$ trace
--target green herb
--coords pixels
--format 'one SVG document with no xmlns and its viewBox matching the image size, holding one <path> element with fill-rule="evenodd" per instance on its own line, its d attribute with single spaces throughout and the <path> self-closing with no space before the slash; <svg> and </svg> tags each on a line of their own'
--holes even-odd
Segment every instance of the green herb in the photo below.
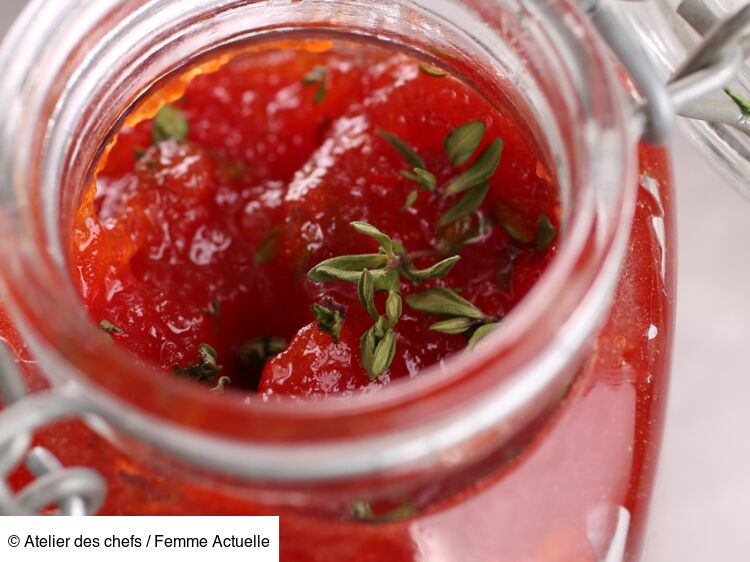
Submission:
<svg viewBox="0 0 750 562">
<path fill-rule="evenodd" d="M 475 321 L 470 318 L 460 317 L 456 317 L 433 324 L 430 326 L 430 330 L 436 331 L 447 334 L 461 334 L 471 329 L 475 325 Z"/>
<path fill-rule="evenodd" d="M 446 137 L 444 141 L 444 149 L 451 163 L 455 167 L 460 167 L 467 163 L 473 155 L 481 142 L 486 130 L 486 126 L 484 122 L 480 121 L 472 121 L 455 128 Z"/>
<path fill-rule="evenodd" d="M 441 249 L 441 254 L 446 255 L 453 255 L 460 251 L 464 246 L 477 240 L 492 229 L 494 222 L 493 218 L 483 213 L 479 213 L 476 217 L 470 216 L 466 216 L 446 225 L 439 230 L 442 238 Z"/>
<path fill-rule="evenodd" d="M 436 177 L 428 171 L 420 168 L 414 168 L 412 172 L 405 170 L 401 172 L 404 177 L 416 182 L 421 187 L 430 192 L 436 192 Z"/>
<path fill-rule="evenodd" d="M 427 49 L 435 53 L 443 55 L 450 58 L 455 59 L 457 58 L 457 55 L 451 51 L 439 47 L 433 46 L 428 46 Z"/>
<path fill-rule="evenodd" d="M 327 94 L 327 84 L 326 79 L 328 72 L 328 68 L 321 66 L 316 66 L 302 78 L 303 85 L 309 85 L 318 84 L 318 87 L 313 96 L 313 104 L 318 105 L 324 101 Z"/>
<path fill-rule="evenodd" d="M 186 142 L 189 131 L 189 125 L 184 113 L 172 104 L 165 104 L 159 109 L 154 118 L 152 128 L 152 135 L 153 143 L 156 144 L 166 140 L 173 139 L 178 142 Z"/>
<path fill-rule="evenodd" d="M 419 270 L 413 267 L 404 268 L 402 272 L 409 280 L 416 284 L 432 279 L 436 279 L 444 277 L 448 274 L 456 263 L 460 260 L 460 256 L 456 255 L 445 259 L 427 268 Z"/>
<path fill-rule="evenodd" d="M 340 256 L 323 261 L 308 272 L 308 279 L 314 282 L 343 281 L 356 283 L 359 299 L 362 305 L 375 320 L 375 324 L 362 335 L 360 342 L 361 365 L 372 381 L 390 366 L 396 350 L 396 336 L 393 330 L 402 314 L 402 302 L 400 292 L 400 277 L 402 276 L 416 284 L 447 275 L 461 256 L 452 256 L 424 269 L 418 269 L 412 262 L 408 253 L 402 244 L 367 222 L 355 221 L 350 224 L 355 230 L 376 240 L 381 248 L 379 254 L 369 254 Z M 375 294 L 380 291 L 388 292 L 385 315 L 381 315 L 375 304 Z"/>
<path fill-rule="evenodd" d="M 369 366 L 368 374 L 372 380 L 384 372 L 385 372 L 392 362 L 395 355 L 396 345 L 396 338 L 393 329 L 387 329 L 381 337 L 377 337 L 377 342 L 372 355 L 372 362 Z"/>
<path fill-rule="evenodd" d="M 254 253 L 254 260 L 255 264 L 260 265 L 267 263 L 276 257 L 280 249 L 280 244 L 279 235 L 281 231 L 281 225 L 275 225 L 264 239 Z"/>
<path fill-rule="evenodd" d="M 447 210 L 440 218 L 438 226 L 442 227 L 472 214 L 481 207 L 490 189 L 489 179 L 494 175 L 498 167 L 504 143 L 502 139 L 496 139 L 485 148 L 468 168 L 450 183 L 444 190 L 444 195 L 452 195 L 469 190 L 455 205 Z M 455 128 L 444 139 L 444 149 L 451 163 L 455 167 L 463 166 L 472 158 L 480 144 L 486 132 L 486 125 L 481 121 L 471 121 Z"/>
<path fill-rule="evenodd" d="M 222 371 L 223 367 L 218 365 L 216 349 L 207 344 L 203 343 L 198 346 L 198 356 L 196 364 L 191 362 L 184 368 L 179 365 L 174 365 L 173 370 L 178 373 L 189 377 L 196 381 L 207 382 L 213 380 L 218 373 Z"/>
<path fill-rule="evenodd" d="M 401 295 L 395 292 L 391 292 L 388 296 L 386 302 L 386 316 L 391 326 L 394 326 L 401 317 L 403 310 L 403 303 Z"/>
<path fill-rule="evenodd" d="M 213 388 L 210 389 L 211 392 L 223 392 L 224 386 L 231 383 L 231 379 L 226 376 L 221 376 L 218 380 Z"/>
<path fill-rule="evenodd" d="M 481 319 L 485 318 L 484 313 L 478 308 L 470 302 L 460 296 L 453 290 L 440 287 L 431 287 L 423 291 L 406 296 L 406 301 L 409 306 L 414 309 L 435 316 L 453 316 L 464 317 L 474 319 Z"/>
<path fill-rule="evenodd" d="M 490 334 L 493 330 L 499 326 L 499 322 L 492 322 L 483 325 L 476 329 L 470 338 L 468 342 L 467 346 L 469 350 L 473 350 L 477 345 L 480 341 Z"/>
<path fill-rule="evenodd" d="M 490 188 L 490 181 L 484 181 L 471 189 L 466 193 L 462 197 L 455 205 L 447 210 L 439 219 L 438 226 L 442 227 L 459 219 L 468 216 L 472 214 L 480 208 Z"/>
<path fill-rule="evenodd" d="M 434 77 L 442 78 L 447 76 L 447 72 L 434 67 L 429 66 L 424 64 L 419 64 L 419 70 L 423 73 L 428 75 Z"/>
<path fill-rule="evenodd" d="M 725 88 L 724 90 L 727 95 L 731 98 L 738 107 L 743 115 L 750 115 L 750 103 L 738 94 L 729 88 Z"/>
<path fill-rule="evenodd" d="M 535 243 L 535 248 L 540 251 L 545 250 L 554 241 L 557 236 L 557 232 L 555 227 L 548 216 L 543 215 L 538 218 L 537 225 L 538 228 Z"/>
<path fill-rule="evenodd" d="M 388 262 L 387 256 L 383 254 L 363 254 L 361 255 L 351 255 L 341 256 L 323 261 L 308 272 L 308 279 L 314 282 L 325 282 L 337 280 L 352 282 L 357 283 L 364 269 L 376 270 L 385 267 Z"/>
<path fill-rule="evenodd" d="M 288 344 L 286 340 L 282 338 L 278 338 L 262 336 L 250 340 L 243 344 L 239 349 L 237 354 L 242 364 L 246 366 L 261 370 L 265 364 L 269 359 L 285 350 Z"/>
<path fill-rule="evenodd" d="M 501 291 L 508 292 L 511 290 L 517 260 L 524 251 L 511 243 L 504 248 L 499 257 L 496 270 L 496 284 Z"/>
<path fill-rule="evenodd" d="M 309 85 L 316 84 L 325 79 L 328 71 L 326 67 L 322 66 L 316 66 L 306 74 L 302 79 L 303 85 Z"/>
<path fill-rule="evenodd" d="M 329 334 L 332 338 L 334 343 L 338 344 L 341 331 L 344 319 L 343 308 L 333 302 L 329 303 L 330 308 L 319 304 L 313 304 L 312 309 L 316 317 L 317 323 L 317 328 L 323 332 Z"/>
<path fill-rule="evenodd" d="M 201 307 L 201 309 L 206 315 L 209 319 L 213 321 L 216 331 L 218 332 L 220 327 L 221 313 L 221 303 L 218 301 L 212 301 L 209 305 L 205 307 Z"/>
<path fill-rule="evenodd" d="M 405 210 L 411 207 L 416 201 L 420 192 L 416 188 L 409 193 L 403 206 L 400 210 Z"/>
<path fill-rule="evenodd" d="M 358 294 L 360 302 L 372 317 L 377 320 L 379 318 L 379 314 L 376 308 L 374 298 L 375 292 L 374 279 L 372 274 L 368 269 L 364 269 L 361 275 L 357 285 Z"/>
<path fill-rule="evenodd" d="M 105 332 L 110 335 L 117 334 L 121 334 L 125 331 L 106 320 L 102 320 L 99 325 L 100 329 L 101 329 Z"/>
<path fill-rule="evenodd" d="M 535 238 L 533 231 L 529 227 L 523 215 L 516 209 L 501 201 L 494 203 L 494 211 L 500 225 L 511 238 L 515 241 L 524 244 L 531 244 Z"/>
<path fill-rule="evenodd" d="M 357 231 L 373 238 L 380 244 L 385 254 L 389 254 L 393 253 L 393 242 L 391 238 L 372 225 L 362 221 L 353 221 L 349 225 Z"/>
<path fill-rule="evenodd" d="M 377 129 L 377 133 L 379 134 L 389 142 L 393 148 L 397 150 L 404 159 L 411 167 L 426 170 L 426 165 L 424 161 L 408 144 L 392 133 L 381 129 Z"/>
<path fill-rule="evenodd" d="M 476 159 L 472 165 L 457 178 L 450 183 L 445 190 L 446 195 L 456 194 L 483 183 L 491 178 L 497 170 L 504 143 L 502 139 L 495 139 L 492 143 L 485 148 Z"/>
<path fill-rule="evenodd" d="M 351 503 L 352 514 L 355 518 L 360 520 L 372 522 L 389 522 L 401 520 L 412 516 L 416 514 L 416 510 L 411 502 L 407 502 L 395 509 L 384 514 L 376 515 L 373 511 L 369 502 L 363 501 L 355 501 Z"/>
<path fill-rule="evenodd" d="M 134 153 L 135 159 L 136 161 L 141 159 L 145 154 L 147 150 L 141 147 L 135 147 L 134 149 Z"/>
<path fill-rule="evenodd" d="M 471 302 L 458 295 L 454 290 L 437 287 L 431 287 L 419 293 L 406 296 L 407 304 L 414 309 L 434 316 L 450 318 L 435 323 L 430 326 L 431 330 L 447 334 L 471 334 L 470 345 L 473 339 L 475 344 L 487 330 L 483 328 L 488 325 L 497 323 L 499 317 L 485 314 Z M 476 333 L 481 330 L 480 335 L 475 338 Z"/>
</svg>

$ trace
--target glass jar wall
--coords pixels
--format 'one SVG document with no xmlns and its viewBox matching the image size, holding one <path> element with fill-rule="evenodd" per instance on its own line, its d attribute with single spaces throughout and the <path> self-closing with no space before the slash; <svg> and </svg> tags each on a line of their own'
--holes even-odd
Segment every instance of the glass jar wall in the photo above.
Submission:
<svg viewBox="0 0 750 562">
<path fill-rule="evenodd" d="M 5 303 L 25 343 L 7 322 L 4 329 L 32 389 L 44 393 L 45 378 L 85 401 L 107 424 L 59 423 L 40 431 L 35 438 L 67 464 L 97 468 L 109 484 L 104 514 L 281 514 L 283 560 L 360 559 L 366 554 L 394 560 L 488 559 L 527 560 L 602 560 L 626 546 L 631 559 L 637 556 L 658 443 L 671 334 L 672 286 L 670 183 L 665 152 L 635 145 L 614 67 L 581 16 L 571 6 L 528 2 L 220 2 L 110 2 L 75 6 L 38 2 L 24 15 L 0 53 L 10 69 L 0 88 L 3 99 L 26 100 L 21 111 L 4 108 L 1 165 L 6 172 L 2 194 Z M 450 367 L 354 400 L 282 405 L 249 404 L 230 394 L 212 396 L 187 384 L 164 385 L 159 373 L 135 367 L 132 357 L 101 342 L 71 283 L 65 247 L 80 197 L 95 171 L 98 155 L 122 122 L 146 97 L 188 78 L 195 66 L 242 47 L 291 36 L 382 41 L 448 67 L 487 98 L 528 124 L 528 135 L 544 150 L 560 184 L 563 213 L 560 254 L 539 283 L 477 354 L 452 359 Z M 363 523 L 341 513 L 352 501 L 383 501 L 429 495 L 406 520 Z M 21 469 L 10 480 L 17 489 L 31 476 Z"/>
</svg>

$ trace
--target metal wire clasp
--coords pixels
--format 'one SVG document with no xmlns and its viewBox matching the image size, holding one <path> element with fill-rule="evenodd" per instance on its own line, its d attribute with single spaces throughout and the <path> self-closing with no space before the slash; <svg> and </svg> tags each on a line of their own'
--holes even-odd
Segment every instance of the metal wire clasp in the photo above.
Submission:
<svg viewBox="0 0 750 562">
<path fill-rule="evenodd" d="M 47 424 L 61 419 L 91 415 L 86 404 L 63 386 L 31 396 L 27 395 L 26 386 L 5 343 L 0 341 L 0 394 L 6 407 L 0 411 L 0 515 L 33 515 L 54 508 L 53 512 L 64 515 L 88 515 L 96 513 L 102 504 L 106 490 L 106 485 L 102 477 L 94 471 L 86 468 L 65 468 L 51 452 L 41 447 L 30 448 L 33 431 Z M 7 477 L 22 461 L 36 478 L 19 492 L 14 495 L 6 481 Z"/>
<path fill-rule="evenodd" d="M 702 41 L 665 84 L 636 40 L 634 31 L 616 13 L 611 4 L 604 0 L 579 0 L 580 4 L 629 74 L 642 96 L 634 111 L 636 123 L 644 141 L 650 144 L 659 145 L 667 143 L 673 134 L 676 115 L 725 123 L 747 131 L 742 112 L 729 98 L 721 106 L 708 109 L 699 103 L 702 98 L 728 85 L 738 74 L 750 49 L 750 39 L 746 33 L 750 22 L 750 5 L 746 5 L 725 19 L 718 19 L 698 0 L 685 0 L 678 6 L 678 13 L 703 37 Z"/>
</svg>

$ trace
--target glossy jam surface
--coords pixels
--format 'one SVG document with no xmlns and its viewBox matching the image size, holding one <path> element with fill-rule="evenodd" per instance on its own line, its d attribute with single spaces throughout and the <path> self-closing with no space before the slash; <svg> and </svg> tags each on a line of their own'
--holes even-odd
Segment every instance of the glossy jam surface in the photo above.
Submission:
<svg viewBox="0 0 750 562">
<path fill-rule="evenodd" d="M 303 397 L 377 387 L 395 378 L 411 376 L 466 346 L 466 336 L 433 332 L 425 315 L 406 306 L 396 328 L 397 350 L 391 367 L 372 384 L 359 363 L 360 338 L 374 322 L 357 298 L 355 283 L 313 283 L 305 277 L 312 266 L 334 256 L 377 252 L 379 244 L 349 227 L 351 221 L 367 221 L 403 244 L 416 267 L 426 267 L 460 252 L 461 260 L 447 276 L 416 287 L 402 278 L 401 293 L 405 296 L 432 285 L 454 288 L 483 311 L 501 318 L 529 290 L 554 252 L 556 243 L 541 251 L 513 239 L 499 223 L 510 216 L 532 241 L 541 215 L 557 223 L 556 191 L 536 146 L 523 133 L 522 127 L 454 78 L 432 75 L 414 59 L 392 51 L 363 46 L 316 53 L 298 49 L 278 49 L 242 55 L 216 71 L 195 78 L 175 105 L 190 126 L 186 141 L 153 139 L 153 119 L 121 131 L 76 222 L 72 261 L 83 297 L 96 323 L 105 320 L 120 328 L 111 337 L 140 357 L 167 369 L 194 361 L 201 342 L 213 346 L 232 387 Z M 452 167 L 442 143 L 447 134 L 460 125 L 477 119 L 488 127 L 476 156 L 495 138 L 505 141 L 500 161 L 484 203 L 477 212 L 439 229 L 440 216 L 461 198 L 421 191 L 411 208 L 402 208 L 415 183 L 400 173 L 410 167 L 379 130 L 391 132 L 416 150 L 442 187 L 472 164 Z M 290 342 L 285 351 L 267 363 L 262 375 L 247 364 L 242 345 L 262 336 Z M 340 306 L 345 317 L 339 343 L 317 328 L 310 305 L 329 302 Z"/>
<path fill-rule="evenodd" d="M 434 220 L 447 204 L 422 194 L 412 210 L 398 212 L 412 185 L 398 178 L 404 162 L 373 129 L 389 129 L 419 148 L 430 166 L 440 171 L 443 137 L 453 126 L 477 118 L 489 123 L 487 140 L 500 135 L 507 144 L 483 214 L 497 214 L 497 201 L 512 205 L 532 224 L 540 212 L 554 217 L 555 194 L 540 159 L 522 130 L 452 82 L 420 73 L 413 62 L 391 55 L 360 70 L 350 58 L 338 83 L 335 53 L 273 54 L 234 61 L 221 73 L 195 79 L 180 106 L 192 123 L 189 143 L 152 146 L 149 121 L 122 132 L 102 174 L 97 195 L 81 208 L 73 255 L 83 294 L 95 321 L 106 318 L 125 331 L 112 337 L 147 360 L 167 368 L 195 358 L 195 346 L 203 340 L 217 346 L 219 358 L 230 357 L 237 342 L 263 334 L 291 338 L 290 348 L 267 363 L 261 390 L 297 395 L 320 394 L 372 385 L 352 357 L 370 317 L 348 314 L 341 339 L 349 354 L 330 359 L 330 337 L 314 327 L 308 305 L 328 295 L 354 311 L 361 307 L 347 283 L 311 285 L 303 277 L 310 265 L 342 252 L 375 252 L 375 243 L 350 231 L 347 221 L 364 218 L 402 240 L 409 250 L 432 250 L 442 241 L 432 229 L 418 234 L 423 220 Z M 557 562 L 597 562 L 618 551 L 618 532 L 627 537 L 624 560 L 637 560 L 659 444 L 671 344 L 673 306 L 672 195 L 667 155 L 662 151 L 642 146 L 638 202 L 626 258 L 613 306 L 572 389 L 530 444 L 491 475 L 483 477 L 397 521 L 377 522 L 332 517 L 325 502 L 296 493 L 296 507 L 265 503 L 256 490 L 209 481 L 150 463 L 129 444 L 112 445 L 79 422 L 59 424 L 40 433 L 36 441 L 52 450 L 65 465 L 94 467 L 110 484 L 103 514 L 281 514 L 282 561 L 298 562 L 339 560 Z M 514 252 L 512 283 L 500 290 L 507 260 L 498 259 L 514 244 L 503 229 L 495 227 L 488 236 L 461 250 L 462 259 L 448 278 L 433 284 L 464 288 L 479 306 L 505 313 L 532 286 L 546 259 L 528 247 Z M 288 69 L 272 74 L 275 87 L 252 86 L 267 97 L 257 124 L 267 142 L 250 148 L 265 156 L 254 172 L 241 138 L 230 134 L 242 124 L 242 86 L 229 87 L 236 73 L 246 82 L 255 72 L 243 73 L 243 64 Z M 418 363 L 399 362 L 373 385 L 398 377 L 466 345 L 463 336 L 434 336 L 418 316 L 401 326 L 421 342 L 441 342 L 437 353 L 399 340 L 400 350 Z M 321 63 L 329 68 L 328 96 L 319 106 L 311 102 L 316 86 L 301 86 L 299 77 Z M 278 224 L 288 250 L 261 264 L 255 263 L 254 252 Z M 300 374 L 277 380 L 275 370 L 317 367 L 320 356 L 344 365 L 310 381 Z M 306 115 L 325 132 L 296 141 L 278 122 L 289 111 L 286 124 L 294 130 Z M 245 307 L 264 286 L 258 279 L 267 279 L 264 296 L 278 289 L 286 297 L 279 302 L 253 301 L 264 313 L 247 320 Z M 159 167 L 138 173 L 145 162 L 173 162 L 173 157 L 190 164 L 178 168 L 179 178 Z M 292 172 L 292 154 L 270 154 L 291 142 L 309 151 Z M 217 299 L 223 303 L 218 332 L 211 316 L 199 310 Z M 336 99 L 336 83 L 360 88 L 361 98 Z M 357 188 L 367 158 L 375 159 L 364 184 L 380 188 L 367 194 Z M 427 112 L 415 126 L 402 119 L 404 109 Z M 31 475 L 20 469 L 12 481 L 17 489 L 28 483 Z M 204 266 L 189 259 L 193 250 L 211 259 Z M 39 386 L 33 363 L 24 365 L 30 381 Z M 192 177 L 202 178 L 210 187 L 193 191 Z M 201 92 L 210 103 L 191 102 L 191 93 Z M 322 112 L 342 111 L 327 124 Z M 215 293 L 191 292 L 202 283 Z M 147 149 L 136 163 L 135 148 Z M 243 224 L 252 215 L 262 224 Z M 483 267 L 460 270 L 469 262 Z M 333 221 L 324 230 L 320 217 Z M 355 128 L 336 130 L 336 122 Z"/>
</svg>

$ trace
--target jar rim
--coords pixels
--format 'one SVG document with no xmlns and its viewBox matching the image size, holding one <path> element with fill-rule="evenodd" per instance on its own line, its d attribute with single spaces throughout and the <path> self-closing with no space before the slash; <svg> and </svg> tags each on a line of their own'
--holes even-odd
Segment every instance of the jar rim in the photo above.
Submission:
<svg viewBox="0 0 750 562">
<path fill-rule="evenodd" d="M 48 122 L 43 117 L 62 119 L 42 80 L 33 81 L 35 59 L 56 60 L 64 73 L 63 56 L 43 58 L 54 42 L 43 43 L 45 27 L 60 26 L 59 18 L 78 17 L 94 26 L 113 14 L 128 14 L 98 37 L 101 50 L 138 29 L 146 17 L 158 19 L 160 13 L 151 2 L 136 9 L 128 0 L 108 0 L 77 8 L 39 0 L 31 4 L 0 49 L 0 60 L 8 61 L 13 70 L 0 84 L 0 98 L 32 100 L 21 119 L 9 118 L 0 130 L 0 142 L 9 149 L 0 154 L 0 167 L 14 183 L 4 187 L 2 206 L 25 199 L 13 222 L 19 229 L 9 235 L 20 243 L 9 254 L 2 278 L 15 319 L 48 374 L 57 380 L 76 380 L 79 389 L 113 426 L 205 468 L 237 476 L 287 480 L 319 480 L 422 467 L 490 431 L 498 441 L 501 433 L 509 435 L 563 390 L 575 373 L 575 359 L 607 309 L 625 249 L 635 195 L 635 145 L 617 72 L 603 45 L 574 5 L 564 1 L 552 7 L 539 0 L 519 0 L 530 18 L 549 31 L 546 41 L 568 56 L 565 62 L 588 121 L 581 124 L 580 143 L 588 158 L 586 176 L 591 192 L 582 198 L 557 255 L 545 273 L 494 334 L 472 354 L 449 358 L 444 368 L 430 367 L 419 377 L 352 398 L 311 401 L 251 402 L 230 392 L 220 396 L 179 380 L 163 386 L 155 373 L 136 366 L 130 353 L 109 347 L 94 336 L 94 324 L 76 330 L 83 343 L 73 354 L 52 345 L 71 324 L 46 322 L 47 309 L 62 297 L 54 286 L 61 274 L 59 256 L 38 253 L 46 244 L 38 209 L 24 194 L 26 183 L 52 181 L 48 175 L 17 171 L 47 150 L 43 139 L 22 137 L 25 123 Z M 390 4 L 409 7 L 424 16 L 447 18 L 457 1 L 399 0 Z M 489 7 L 507 8 L 501 0 L 477 0 L 461 8 L 484 18 Z M 217 3 L 198 0 L 184 4 L 215 9 Z M 100 54 L 96 50 L 80 60 L 90 63 Z M 196 18 L 187 8 L 179 17 Z M 66 45 L 73 51 L 78 47 L 71 38 Z M 247 2 L 226 2 L 226 9 Z M 0 107 L 0 123 L 9 111 Z M 40 20 L 39 13 L 57 5 Z M 595 195 L 606 190 L 603 200 Z"/>
</svg>

